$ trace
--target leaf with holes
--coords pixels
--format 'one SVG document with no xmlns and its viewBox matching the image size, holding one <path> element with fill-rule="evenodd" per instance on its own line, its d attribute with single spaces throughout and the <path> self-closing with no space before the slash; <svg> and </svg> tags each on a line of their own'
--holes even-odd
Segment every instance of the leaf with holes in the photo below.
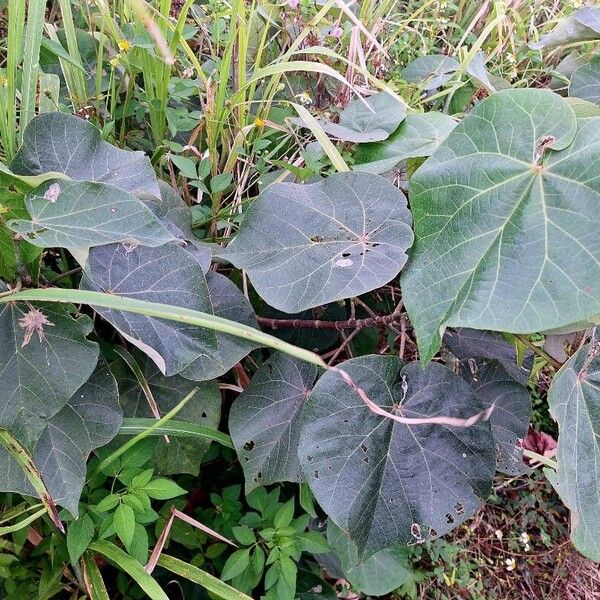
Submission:
<svg viewBox="0 0 600 600">
<path fill-rule="evenodd" d="M 317 376 L 317 367 L 276 352 L 255 374 L 250 384 L 232 404 L 229 419 L 229 431 L 244 471 L 247 493 L 259 486 L 285 481 L 301 481 L 301 476 L 297 453 L 299 434 L 299 414 Z"/>
<path fill-rule="evenodd" d="M 154 363 L 140 352 L 134 352 L 135 357 L 149 386 L 150 391 L 162 417 L 172 409 L 188 394 L 195 388 L 200 388 L 196 394 L 177 415 L 178 420 L 189 422 L 216 429 L 219 425 L 221 414 L 221 397 L 217 381 L 197 383 L 186 379 L 178 375 L 165 377 Z M 188 473 L 197 476 L 202 458 L 210 445 L 210 441 L 174 436 L 170 436 L 168 444 L 162 436 L 156 443 L 153 463 L 160 474 Z M 110 365 L 118 381 L 123 409 L 125 417 L 154 417 L 148 400 L 136 377 L 125 363 L 121 360 Z"/>
<path fill-rule="evenodd" d="M 331 549 L 339 558 L 345 578 L 358 590 L 369 596 L 383 596 L 399 588 L 410 576 L 408 547 L 399 545 L 393 548 L 382 550 L 365 559 L 359 558 L 357 547 L 352 541 L 330 518 L 327 523 L 327 540 Z"/>
<path fill-rule="evenodd" d="M 91 451 L 108 443 L 117 433 L 122 420 L 122 412 L 119 405 L 117 385 L 105 362 L 101 360 L 97 369 L 92 375 L 73 395 L 64 407 L 45 419 L 27 445 L 31 451 L 34 463 L 39 471 L 48 491 L 56 503 L 66 508 L 77 518 L 79 501 L 86 477 L 86 461 Z M 0 450 L 0 489 L 15 491 L 29 495 L 34 493 L 29 483 L 24 479 L 17 466 L 4 450 Z"/>
<path fill-rule="evenodd" d="M 600 106 L 600 57 L 595 57 L 590 62 L 579 67 L 572 74 L 569 86 L 569 96 L 582 99 Z"/>
<path fill-rule="evenodd" d="M 319 124 L 326 133 L 339 140 L 354 143 L 361 143 L 381 141 L 386 139 L 395 131 L 406 116 L 406 106 L 386 92 L 381 92 L 364 99 L 356 99 L 350 102 L 340 115 L 339 124 L 324 120 L 319 120 Z M 301 125 L 305 124 L 302 119 L 294 119 L 293 121 Z"/>
<path fill-rule="evenodd" d="M 41 176 L 52 172 L 64 174 L 72 180 L 104 183 L 132 194 L 145 193 L 160 197 L 157 179 L 149 159 L 143 153 L 122 150 L 102 140 L 100 132 L 94 125 L 80 118 L 58 112 L 39 114 L 27 126 L 24 135 L 23 144 L 10 166 L 13 174 L 27 176 Z"/>
<path fill-rule="evenodd" d="M 209 313 L 213 312 L 209 291 L 203 271 L 195 256 L 196 250 L 172 244 L 154 248 L 139 246 L 134 249 L 118 244 L 114 244 L 91 249 L 85 276 L 80 284 L 83 289 L 113 293 L 126 298 L 130 297 L 143 300 L 188 308 Z M 156 364 L 164 375 L 179 373 L 199 358 L 204 356 L 208 360 L 217 349 L 216 336 L 212 331 L 181 323 L 110 309 L 95 307 L 96 311 L 122 333 L 126 339 L 146 353 Z"/>
<path fill-rule="evenodd" d="M 600 499 L 598 492 L 600 484 L 600 350 L 597 341 L 583 347 L 569 359 L 555 378 L 548 395 L 550 410 L 559 427 L 557 454 L 558 469 L 555 473 L 546 468 L 546 473 L 564 503 L 572 512 L 572 526 L 571 537 L 578 550 L 592 560 L 600 561 Z"/>
<path fill-rule="evenodd" d="M 435 112 L 430 112 L 422 114 L 409 114 L 398 129 L 384 142 L 360 145 L 355 154 L 355 170 L 378 174 L 388 171 L 407 158 L 429 157 L 447 137 L 457 124 L 456 120 L 446 114 Z"/>
<path fill-rule="evenodd" d="M 39 247 L 53 247 L 80 248 L 122 242 L 152 246 L 159 246 L 173 240 L 174 236 L 142 201 L 126 191 L 101 183 L 55 180 L 51 180 L 27 194 L 25 202 L 32 220 L 14 219 L 7 223 L 11 229 L 32 244 Z"/>
<path fill-rule="evenodd" d="M 0 305 L 0 378 L 0 427 L 7 428 L 24 446 L 30 446 L 31 441 L 37 438 L 49 419 L 64 407 L 76 391 L 90 376 L 94 370 L 99 354 L 98 344 L 85 339 L 92 329 L 92 321 L 85 315 L 76 319 L 71 316 L 69 307 L 47 303 L 7 303 Z M 8 288 L 0 281 L 0 293 Z"/>
<path fill-rule="evenodd" d="M 250 206 L 238 234 L 220 255 L 246 271 L 256 290 L 269 305 L 288 313 L 295 313 L 340 299 L 353 297 L 380 287 L 396 277 L 407 260 L 406 252 L 412 243 L 411 217 L 403 194 L 388 181 L 380 177 L 362 173 L 338 173 L 311 185 L 283 183 L 270 185 Z"/>
<path fill-rule="evenodd" d="M 470 427 L 454 427 L 437 424 L 406 425 L 373 413 L 339 373 L 328 371 L 317 382 L 305 405 L 302 417 L 299 452 L 301 466 L 317 501 L 333 521 L 346 532 L 357 546 L 359 558 L 399 544 L 417 543 L 449 531 L 472 516 L 490 490 L 495 468 L 493 445 L 489 422 L 482 421 Z M 444 416 L 468 418 L 481 410 L 482 404 L 466 382 L 442 365 L 433 362 L 423 371 L 416 362 L 404 366 L 396 357 L 364 356 L 344 362 L 340 366 L 375 404 L 405 417 Z"/>
<path fill-rule="evenodd" d="M 416 241 L 402 279 L 403 298 L 416 333 L 423 363 L 429 361 L 440 348 L 442 332 L 449 326 L 526 333 L 567 326 L 600 313 L 600 227 L 600 181 L 595 175 L 600 159 L 600 117 L 578 120 L 568 103 L 557 95 L 543 90 L 504 90 L 479 103 L 413 176 L 410 186 Z"/>
</svg>

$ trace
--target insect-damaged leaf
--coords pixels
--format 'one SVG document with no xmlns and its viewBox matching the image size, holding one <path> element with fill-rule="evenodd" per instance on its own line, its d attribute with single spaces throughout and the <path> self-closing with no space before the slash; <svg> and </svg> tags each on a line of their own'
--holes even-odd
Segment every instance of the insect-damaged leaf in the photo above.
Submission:
<svg viewBox="0 0 600 600">
<path fill-rule="evenodd" d="M 14 174 L 28 176 L 37 176 L 52 172 L 58 172 L 78 181 L 101 182 L 131 193 L 146 193 L 160 198 L 157 179 L 149 159 L 141 152 L 126 151 L 115 147 L 101 139 L 100 131 L 92 124 L 80 118 L 58 112 L 40 114 L 30 122 L 25 130 L 23 144 L 10 166 Z"/>
<path fill-rule="evenodd" d="M 196 250 L 190 250 L 176 244 L 170 244 L 155 248 L 140 246 L 134 249 L 118 244 L 114 244 L 90 249 L 87 268 L 81 283 L 82 289 L 106 292 L 128 297 L 212 313 L 212 305 L 204 273 L 195 256 Z M 202 356 L 209 358 L 217 350 L 216 335 L 211 331 L 191 325 L 110 309 L 95 307 L 96 311 L 120 331 L 128 340 L 146 353 L 157 365 L 163 374 L 172 375 L 180 372 Z"/>
<path fill-rule="evenodd" d="M 40 473 L 48 491 L 56 503 L 68 509 L 73 515 L 77 517 L 79 500 L 86 476 L 86 461 L 91 451 L 106 444 L 117 434 L 122 418 L 116 382 L 105 363 L 101 361 L 97 370 L 72 396 L 66 405 L 51 416 L 40 420 L 40 425 L 29 439 L 27 446 L 31 451 L 34 463 Z M 4 450 L 0 448 L 0 489 L 31 495 L 33 490 L 15 463 Z"/>
<path fill-rule="evenodd" d="M 29 446 L 32 440 L 37 439 L 47 420 L 63 408 L 76 391 L 90 376 L 94 370 L 99 354 L 98 344 L 85 339 L 92 329 L 92 322 L 86 315 L 75 319 L 70 316 L 68 307 L 52 304 L 7 303 L 0 306 L 0 378 L 0 427 L 7 428 L 24 446 Z M 0 292 L 8 290 L 0 281 Z"/>
<path fill-rule="evenodd" d="M 347 533 L 358 548 L 359 556 L 366 556 L 401 543 L 416 543 L 449 531 L 472 516 L 490 490 L 495 467 L 493 443 L 489 423 L 484 421 L 470 427 L 452 427 L 438 424 L 408 425 L 374 414 L 338 373 L 329 371 L 319 379 L 305 404 L 302 419 L 299 452 L 301 466 L 317 501 L 334 522 Z M 395 357 L 366 356 L 344 362 L 340 366 L 373 402 L 386 409 L 406 417 L 442 415 L 467 418 L 480 411 L 482 404 L 466 382 L 442 365 L 433 362 L 423 371 L 416 362 L 405 366 Z"/>
<path fill-rule="evenodd" d="M 411 217 L 403 194 L 388 181 L 380 177 L 363 173 L 338 173 L 309 186 L 286 183 L 270 185 L 251 205 L 235 238 L 221 255 L 237 267 L 245 270 L 256 290 L 269 305 L 288 313 L 295 313 L 337 300 L 356 296 L 380 287 L 395 278 L 407 260 L 406 252 L 412 243 Z"/>
<path fill-rule="evenodd" d="M 600 487 L 600 363 L 598 341 L 585 346 L 571 357 L 555 377 L 548 396 L 551 414 L 559 424 L 559 435 L 557 451 L 558 469 L 555 473 L 546 468 L 546 473 L 565 504 L 572 512 L 572 540 L 579 551 L 592 560 L 600 561 L 600 497 L 598 491 Z"/>
<path fill-rule="evenodd" d="M 231 407 L 229 422 L 229 431 L 244 470 L 247 494 L 257 487 L 283 481 L 300 481 L 301 475 L 297 452 L 300 426 L 299 414 L 317 376 L 317 367 L 277 352 L 257 371 L 248 387 L 240 394 Z"/>
<path fill-rule="evenodd" d="M 195 388 L 199 388 L 198 392 L 177 415 L 177 419 L 216 429 L 218 428 L 221 414 L 221 397 L 217 381 L 199 383 L 187 380 L 178 375 L 165 377 L 154 363 L 140 352 L 135 352 L 134 355 L 148 384 L 153 397 L 162 416 L 172 409 Z M 170 435 L 168 444 L 162 437 L 158 439 L 155 446 L 154 463 L 158 472 L 165 474 L 184 473 L 197 474 L 203 456 L 211 441 Z M 146 395 L 129 367 L 121 360 L 110 365 L 118 380 L 123 410 L 126 417 L 154 417 Z"/>
<path fill-rule="evenodd" d="M 563 327 L 600 313 L 600 245 L 599 224 L 600 181 L 595 175 L 600 159 L 600 117 L 578 120 L 570 106 L 560 97 L 544 90 L 504 90 L 479 103 L 413 177 L 410 185 L 416 240 L 409 264 L 402 277 L 403 298 L 417 334 L 422 361 L 429 361 L 439 349 L 443 330 L 448 326 L 526 333 Z"/>
<path fill-rule="evenodd" d="M 319 120 L 319 124 L 326 133 L 340 140 L 355 143 L 374 142 L 384 140 L 397 129 L 406 116 L 406 106 L 386 92 L 381 92 L 364 99 L 356 99 L 350 102 L 340 115 L 339 124 L 324 120 Z M 302 119 L 293 120 L 302 125 Z"/>
<path fill-rule="evenodd" d="M 32 220 L 15 219 L 9 222 L 9 227 L 29 242 L 39 247 L 52 247 L 81 248 L 119 242 L 137 243 L 152 246 L 159 246 L 174 239 L 173 235 L 144 203 L 129 192 L 101 183 L 55 180 L 50 180 L 26 195 L 25 202 Z"/>
<path fill-rule="evenodd" d="M 426 157 L 430 156 L 446 138 L 457 124 L 456 120 L 446 114 L 435 112 L 408 115 L 402 124 L 387 140 L 378 143 L 366 144 L 359 146 L 355 154 L 355 170 L 378 174 L 388 171 L 401 162 L 409 158 Z"/>
<path fill-rule="evenodd" d="M 573 97 L 579 98 L 600 106 L 600 57 L 596 56 L 590 62 L 579 67 L 572 73 L 569 89 L 569 95 Z"/>
</svg>

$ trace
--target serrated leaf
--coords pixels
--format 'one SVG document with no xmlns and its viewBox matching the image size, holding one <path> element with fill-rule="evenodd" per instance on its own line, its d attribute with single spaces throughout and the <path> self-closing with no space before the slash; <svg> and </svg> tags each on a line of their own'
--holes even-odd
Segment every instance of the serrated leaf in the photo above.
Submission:
<svg viewBox="0 0 600 600">
<path fill-rule="evenodd" d="M 444 328 L 451 326 L 525 333 L 564 327 L 600 313 L 600 273 L 597 205 L 600 199 L 600 184 L 595 176 L 595 165 L 600 162 L 600 118 L 577 120 L 571 107 L 562 98 L 546 90 L 503 90 L 480 102 L 415 174 L 410 185 L 416 241 L 402 278 L 403 298 L 417 335 L 422 362 L 428 362 L 439 349 Z"/>
<path fill-rule="evenodd" d="M 386 92 L 381 92 L 364 99 L 353 99 L 340 114 L 339 123 L 335 123 L 322 119 L 318 121 L 322 129 L 329 135 L 343 141 L 354 143 L 374 142 L 384 140 L 397 129 L 406 116 L 406 106 Z M 304 125 L 303 119 L 295 119 L 294 122 Z"/>
<path fill-rule="evenodd" d="M 372 596 L 383 596 L 397 589 L 406 581 L 410 574 L 408 548 L 399 546 L 379 551 L 366 559 L 360 559 L 356 546 L 352 541 L 330 518 L 327 523 L 327 540 L 332 552 L 339 558 L 345 578 L 357 589 L 365 594 Z"/>
<path fill-rule="evenodd" d="M 162 415 L 170 411 L 188 394 L 196 387 L 200 388 L 198 394 L 176 415 L 179 421 L 199 424 L 214 429 L 218 429 L 221 413 L 221 397 L 217 382 L 213 381 L 199 383 L 188 380 L 180 376 L 165 377 L 152 361 L 139 352 L 133 352 Z M 168 475 L 178 473 L 188 473 L 194 475 L 198 473 L 201 460 L 209 446 L 210 440 L 182 437 L 172 435 L 168 444 L 162 438 L 156 441 L 153 461 L 159 473 Z M 119 382 L 121 397 L 121 403 L 126 417 L 149 417 L 153 416 L 145 395 L 137 380 L 131 371 L 123 362 L 119 361 L 111 366 Z"/>
<path fill-rule="evenodd" d="M 237 541 L 242 544 L 247 546 L 251 545 L 255 543 L 256 539 L 255 535 L 252 529 L 247 527 L 237 526 L 232 528 L 232 532 Z"/>
<path fill-rule="evenodd" d="M 569 95 L 595 104 L 600 106 L 600 57 L 596 56 L 590 62 L 579 67 L 572 74 L 569 86 Z"/>
<path fill-rule="evenodd" d="M 595 40 L 600 38 L 600 7 L 585 7 L 578 10 L 573 14 L 561 20 L 555 28 L 547 34 L 543 35 L 541 39 L 535 43 L 529 44 L 530 48 L 539 50 L 550 47 L 565 44 L 590 40 Z"/>
<path fill-rule="evenodd" d="M 143 490 L 150 498 L 158 500 L 167 500 L 186 494 L 186 490 L 181 487 L 172 480 L 165 478 L 158 478 L 153 480 L 144 487 Z"/>
<path fill-rule="evenodd" d="M 234 552 L 227 560 L 223 568 L 221 575 L 221 580 L 226 581 L 230 580 L 239 575 L 249 566 L 250 560 L 250 549 L 239 549 Z"/>
<path fill-rule="evenodd" d="M 419 84 L 424 91 L 430 91 L 438 88 L 451 79 L 460 66 L 456 59 L 443 55 L 429 55 L 425 56 L 421 56 L 409 63 L 402 73 L 402 77 L 406 82 Z"/>
<path fill-rule="evenodd" d="M 130 506 L 121 503 L 114 512 L 114 524 L 117 535 L 127 549 L 129 548 L 133 539 L 135 528 L 135 515 L 133 510 Z"/>
<path fill-rule="evenodd" d="M 301 475 L 297 454 L 300 422 L 299 415 L 308 393 L 311 389 L 317 376 L 317 367 L 276 352 L 255 374 L 249 386 L 236 398 L 231 407 L 229 419 L 229 431 L 244 471 L 247 493 L 260 486 L 285 481 L 300 481 Z"/>
<path fill-rule="evenodd" d="M 548 399 L 551 413 L 559 427 L 559 436 L 556 456 L 558 464 L 556 473 L 546 469 L 546 473 L 565 504 L 572 512 L 572 524 L 571 537 L 574 544 L 581 553 L 595 561 L 600 561 L 600 499 L 598 493 L 600 485 L 600 362 L 598 356 L 598 342 L 586 345 L 573 355 L 556 376 L 550 389 Z"/>
<path fill-rule="evenodd" d="M 26 195 L 25 202 L 32 220 L 14 219 L 8 222 L 8 226 L 30 243 L 39 247 L 83 248 L 121 242 L 151 246 L 159 246 L 173 240 L 173 235 L 144 203 L 129 192 L 101 183 L 55 180 L 46 182 Z"/>
<path fill-rule="evenodd" d="M 212 306 L 204 274 L 194 255 L 195 251 L 174 244 L 153 248 L 139 246 L 133 249 L 117 244 L 90 249 L 85 276 L 81 280 L 81 288 L 96 291 L 110 292 L 122 296 L 189 308 L 204 312 L 213 313 Z M 165 375 L 177 374 L 202 356 L 210 357 L 216 350 L 216 337 L 213 332 L 190 325 L 105 308 L 95 307 L 96 311 L 122 333 L 126 338 L 149 356 Z"/>
<path fill-rule="evenodd" d="M 102 182 L 133 194 L 145 193 L 160 197 L 156 176 L 149 160 L 143 153 L 122 150 L 102 140 L 100 132 L 94 125 L 80 118 L 58 112 L 40 114 L 30 122 L 25 130 L 23 144 L 10 166 L 15 175 L 38 176 L 51 172 L 61 173 L 74 180 L 81 181 Z"/>
<path fill-rule="evenodd" d="M 446 533 L 472 516 L 490 490 L 495 468 L 494 452 L 489 422 L 480 422 L 472 427 L 458 428 L 438 424 L 411 426 L 374 414 L 338 373 L 329 370 L 318 381 L 305 404 L 299 449 L 300 463 L 318 502 L 331 519 L 346 532 L 357 546 L 359 556 L 367 556 L 394 545 L 416 543 Z M 401 414 L 407 417 L 438 415 L 469 417 L 481 410 L 481 403 L 466 382 L 441 365 L 433 362 L 423 371 L 416 362 L 405 366 L 395 357 L 366 356 L 344 362 L 340 366 L 373 402 L 389 411 L 402 407 Z"/>
<path fill-rule="evenodd" d="M 387 180 L 368 173 L 337 173 L 314 184 L 304 185 L 284 183 L 271 185 L 254 201 L 246 213 L 243 224 L 235 238 L 220 255 L 246 271 L 256 290 L 269 305 L 288 313 L 294 313 L 337 300 L 356 296 L 378 288 L 397 276 L 407 259 L 406 251 L 412 244 L 411 218 L 404 195 Z"/>
<path fill-rule="evenodd" d="M 457 124 L 456 120 L 445 114 L 433 111 L 421 114 L 409 114 L 396 131 L 384 142 L 360 145 L 357 149 L 355 155 L 355 170 L 378 174 L 388 171 L 401 162 L 409 158 L 429 157 L 447 137 Z"/>
<path fill-rule="evenodd" d="M 80 558 L 88 547 L 94 535 L 95 530 L 94 523 L 89 515 L 85 514 L 77 520 L 73 521 L 68 527 L 67 534 L 67 547 L 70 559 L 72 563 L 77 564 Z"/>
</svg>

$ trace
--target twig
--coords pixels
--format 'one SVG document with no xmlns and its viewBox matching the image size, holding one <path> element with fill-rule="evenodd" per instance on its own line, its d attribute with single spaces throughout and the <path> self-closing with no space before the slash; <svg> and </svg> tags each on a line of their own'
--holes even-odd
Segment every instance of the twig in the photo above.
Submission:
<svg viewBox="0 0 600 600">
<path fill-rule="evenodd" d="M 313 329 L 325 329 L 341 331 L 347 329 L 361 329 L 365 328 L 387 326 L 401 323 L 407 317 L 403 314 L 393 313 L 392 314 L 383 316 L 370 317 L 362 319 L 352 319 L 337 321 L 315 320 L 291 319 L 274 319 L 262 317 L 257 317 L 259 324 L 275 330 L 280 329 L 300 328 Z"/>
<path fill-rule="evenodd" d="M 515 334 L 516 338 L 523 343 L 537 355 L 543 358 L 555 368 L 558 369 L 562 368 L 562 363 L 561 363 L 552 357 L 540 348 L 531 342 L 526 336 L 519 334 Z"/>
</svg>

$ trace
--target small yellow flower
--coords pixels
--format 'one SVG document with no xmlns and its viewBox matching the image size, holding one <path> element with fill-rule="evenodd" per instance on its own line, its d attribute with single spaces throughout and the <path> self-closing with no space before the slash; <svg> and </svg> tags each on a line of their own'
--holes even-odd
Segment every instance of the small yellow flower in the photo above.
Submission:
<svg viewBox="0 0 600 600">
<path fill-rule="evenodd" d="M 256 118 L 254 121 L 254 125 L 258 128 L 262 128 L 265 126 L 266 122 L 264 119 L 260 118 Z"/>
<path fill-rule="evenodd" d="M 3 87 L 8 87 L 8 79 L 4 76 L 0 75 L 0 86 Z"/>
<path fill-rule="evenodd" d="M 505 560 L 506 570 L 510 572 L 511 571 L 513 571 L 516 567 L 516 562 L 514 558 L 509 558 Z"/>
<path fill-rule="evenodd" d="M 313 101 L 308 91 L 305 91 L 301 93 L 296 95 L 296 98 L 300 100 L 301 104 L 311 104 Z"/>
<path fill-rule="evenodd" d="M 120 63 L 121 54 L 116 54 L 109 62 L 112 67 L 117 67 Z"/>
<path fill-rule="evenodd" d="M 126 39 L 122 39 L 118 41 L 118 46 L 121 51 L 125 52 L 129 51 L 132 47 L 131 43 Z"/>
</svg>

